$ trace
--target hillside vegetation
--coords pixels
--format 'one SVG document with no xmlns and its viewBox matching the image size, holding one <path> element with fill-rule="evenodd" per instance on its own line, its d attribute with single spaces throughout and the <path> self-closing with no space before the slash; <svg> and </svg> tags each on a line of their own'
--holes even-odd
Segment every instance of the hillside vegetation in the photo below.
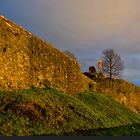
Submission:
<svg viewBox="0 0 140 140">
<path fill-rule="evenodd" d="M 140 115 L 136 113 L 140 113 L 140 106 L 139 102 L 140 98 L 140 88 L 137 88 L 133 85 L 122 80 L 115 80 L 110 82 L 102 76 L 94 81 L 83 75 L 80 69 L 80 64 L 75 59 L 71 58 L 50 44 L 37 37 L 11 21 L 0 15 L 0 62 L 1 66 L 0 73 L 0 135 L 9 136 L 31 136 L 54 135 L 58 136 L 69 135 L 112 135 L 110 136 L 119 135 L 140 135 Z M 128 107 L 127 108 L 118 102 L 122 103 Z M 135 113 L 130 110 L 136 111 Z"/>
<path fill-rule="evenodd" d="M 54 89 L 46 88 L 42 89 L 32 88 L 32 90 L 27 90 L 6 92 L 1 92 L 0 95 L 0 135 L 13 136 L 25 136 L 50 135 L 136 135 L 140 134 L 140 130 L 135 128 L 138 128 L 140 121 L 140 116 L 129 110 L 119 103 L 115 101 L 112 97 L 98 93 L 81 93 L 75 96 L 73 96 L 59 92 Z"/>
</svg>

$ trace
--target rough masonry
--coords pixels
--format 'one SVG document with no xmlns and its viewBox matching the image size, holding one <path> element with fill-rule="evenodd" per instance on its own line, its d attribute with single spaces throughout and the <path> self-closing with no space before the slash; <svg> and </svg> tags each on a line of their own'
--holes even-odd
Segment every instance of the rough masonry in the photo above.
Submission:
<svg viewBox="0 0 140 140">
<path fill-rule="evenodd" d="M 74 94 L 76 93 L 83 92 L 89 90 L 93 90 L 94 92 L 96 86 L 95 82 L 91 80 L 81 73 L 79 63 L 75 60 L 69 57 L 56 48 L 52 45 L 35 36 L 31 33 L 22 28 L 22 27 L 15 24 L 3 16 L 0 16 L 0 90 L 13 90 L 28 89 L 34 87 L 32 86 L 39 87 L 45 87 L 43 86 L 53 87 L 65 92 Z"/>
</svg>

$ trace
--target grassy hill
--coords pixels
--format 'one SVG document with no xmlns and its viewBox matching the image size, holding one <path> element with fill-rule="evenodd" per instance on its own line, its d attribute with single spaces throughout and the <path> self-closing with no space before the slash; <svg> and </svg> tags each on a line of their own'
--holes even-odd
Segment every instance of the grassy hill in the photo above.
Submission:
<svg viewBox="0 0 140 140">
<path fill-rule="evenodd" d="M 54 89 L 47 88 L 41 89 L 34 88 L 31 90 L 13 91 L 1 92 L 0 95 L 0 135 L 13 136 L 26 136 L 31 135 L 35 136 L 40 135 L 140 135 L 139 125 L 140 121 L 140 116 L 129 110 L 119 103 L 115 101 L 112 97 L 103 94 L 97 93 L 81 93 L 74 96 L 62 93 Z"/>
<path fill-rule="evenodd" d="M 140 88 L 136 88 L 136 86 L 122 80 L 117 80 L 113 81 L 103 80 L 99 78 L 96 82 L 83 75 L 80 69 L 80 65 L 76 60 L 71 58 L 50 44 L 37 37 L 11 21 L 0 15 L 0 22 L 1 26 L 0 31 L 0 63 L 2 68 L 0 70 L 0 135 L 13 136 L 21 136 L 54 135 L 140 135 L 140 115 L 136 114 L 136 113 L 140 113 L 140 106 L 139 102 L 140 98 Z M 55 87 L 60 91 L 50 88 L 44 88 L 47 87 Z M 128 108 L 115 101 L 115 99 L 128 107 Z M 89 91 L 96 91 L 99 93 L 94 93 Z M 81 92 L 88 92 L 86 93 L 79 93 Z M 136 111 L 135 113 L 130 110 Z M 61 91 L 66 93 L 59 92 Z"/>
</svg>

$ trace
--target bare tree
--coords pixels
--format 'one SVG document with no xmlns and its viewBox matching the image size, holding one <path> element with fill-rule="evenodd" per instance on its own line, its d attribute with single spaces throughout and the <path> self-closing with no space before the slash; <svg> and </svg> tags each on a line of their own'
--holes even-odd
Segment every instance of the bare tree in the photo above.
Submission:
<svg viewBox="0 0 140 140">
<path fill-rule="evenodd" d="M 65 53 L 65 54 L 72 58 L 76 60 L 76 59 L 75 55 L 71 52 L 67 50 L 63 52 Z"/>
<path fill-rule="evenodd" d="M 114 77 L 118 77 L 117 78 L 120 76 L 120 72 L 124 69 L 124 64 L 122 60 L 121 59 L 120 55 L 116 53 L 115 52 L 113 49 L 106 49 L 104 50 L 103 50 L 102 54 L 103 54 L 102 58 L 103 64 L 103 71 L 107 76 L 108 77 L 111 79 Z"/>
</svg>

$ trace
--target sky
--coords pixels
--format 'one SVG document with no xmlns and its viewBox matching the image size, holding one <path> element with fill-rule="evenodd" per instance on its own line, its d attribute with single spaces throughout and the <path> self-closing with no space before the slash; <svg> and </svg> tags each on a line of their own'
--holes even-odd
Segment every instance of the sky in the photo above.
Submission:
<svg viewBox="0 0 140 140">
<path fill-rule="evenodd" d="M 68 50 L 72 52 L 76 57 L 81 65 L 81 69 L 83 72 L 88 71 L 89 66 L 96 66 L 98 60 L 102 55 L 102 51 L 109 48 L 114 49 L 121 57 L 124 62 L 125 67 L 122 73 L 122 78 L 126 80 L 131 81 L 137 84 L 140 84 L 140 63 L 140 7 L 140 0 L 0 0 L 0 14 L 3 15 L 14 22 L 22 26 L 34 34 L 40 37 L 46 41 L 54 45 L 62 51 Z"/>
</svg>

